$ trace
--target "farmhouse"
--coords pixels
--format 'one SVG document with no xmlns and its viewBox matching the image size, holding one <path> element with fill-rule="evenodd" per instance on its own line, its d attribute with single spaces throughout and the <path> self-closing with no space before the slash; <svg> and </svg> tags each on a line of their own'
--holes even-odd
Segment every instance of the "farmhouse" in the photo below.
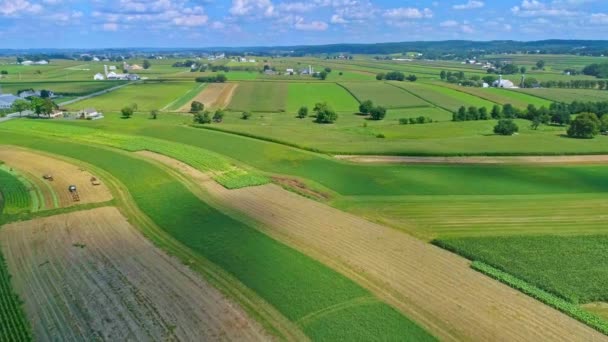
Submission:
<svg viewBox="0 0 608 342">
<path fill-rule="evenodd" d="M 291 75 L 293 75 L 295 73 L 293 68 L 287 68 L 286 70 L 286 74 Z"/>
<path fill-rule="evenodd" d="M 99 112 L 94 108 L 89 108 L 82 110 L 79 114 L 80 118 L 83 119 L 94 120 L 103 118 L 103 113 Z"/>
<path fill-rule="evenodd" d="M 502 78 L 502 75 L 500 75 L 498 80 L 497 80 L 493 82 L 493 86 L 499 88 L 517 88 L 512 81 L 508 80 Z"/>
<path fill-rule="evenodd" d="M 10 109 L 12 105 L 19 97 L 15 96 L 11 94 L 0 94 L 0 109 Z"/>
<path fill-rule="evenodd" d="M 104 80 L 105 78 L 103 74 L 99 73 L 95 74 L 93 79 L 96 80 Z"/>
</svg>

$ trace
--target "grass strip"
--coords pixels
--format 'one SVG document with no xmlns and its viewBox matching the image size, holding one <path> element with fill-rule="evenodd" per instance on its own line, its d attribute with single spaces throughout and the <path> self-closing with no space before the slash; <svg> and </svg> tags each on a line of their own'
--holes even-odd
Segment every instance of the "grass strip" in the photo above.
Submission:
<svg viewBox="0 0 608 342">
<path fill-rule="evenodd" d="M 608 336 L 608 322 L 586 311 L 577 305 L 569 302 L 534 286 L 518 278 L 482 262 L 478 261 L 472 261 L 471 268 L 484 274 L 532 297 L 587 325 Z"/>
</svg>

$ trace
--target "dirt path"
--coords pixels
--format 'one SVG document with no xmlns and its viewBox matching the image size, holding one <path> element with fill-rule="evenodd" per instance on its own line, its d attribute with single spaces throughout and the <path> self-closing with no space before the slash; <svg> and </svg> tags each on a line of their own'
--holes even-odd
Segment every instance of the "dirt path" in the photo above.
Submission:
<svg viewBox="0 0 608 342">
<path fill-rule="evenodd" d="M 375 156 L 353 155 L 336 155 L 335 158 L 341 160 L 358 163 L 379 164 L 433 164 L 437 163 L 446 164 L 589 164 L 608 163 L 608 155 L 591 155 L 569 156 L 515 156 L 493 157 L 420 157 L 398 156 Z"/>
<path fill-rule="evenodd" d="M 234 93 L 234 92 L 238 85 L 237 83 L 211 83 L 204 88 L 194 99 L 179 109 L 180 112 L 189 112 L 192 101 L 198 101 L 204 104 L 206 109 L 225 108 L 230 102 Z"/>
<path fill-rule="evenodd" d="M 24 175 L 41 189 L 44 195 L 45 208 L 67 207 L 79 204 L 107 202 L 112 199 L 112 195 L 101 179 L 100 180 L 101 184 L 96 186 L 92 185 L 91 179 L 94 175 L 89 172 L 69 163 L 13 146 L 0 146 L 0 160 L 5 162 L 6 165 L 17 170 Z M 68 189 L 69 185 L 76 185 L 80 201 L 75 201 Z M 53 181 L 45 180 L 42 177 L 47 174 L 53 175 Z"/>
<path fill-rule="evenodd" d="M 147 153 L 150 157 L 177 169 L 196 180 L 210 195 L 215 204 L 236 215 L 255 219 L 266 233 L 316 258 L 352 278 L 444 340 L 499 341 L 608 341 L 607 337 L 551 308 L 471 269 L 468 260 L 389 228 L 375 224 L 287 191 L 273 184 L 236 190 L 227 190 L 193 168 L 166 157 Z"/>
<path fill-rule="evenodd" d="M 269 340 L 261 326 L 247 316 L 240 307 L 231 302 L 198 275 L 154 246 L 129 224 L 116 208 L 106 207 L 6 225 L 0 231 L 0 243 L 9 268 L 14 277 L 13 282 L 21 297 L 25 299 L 25 308 L 38 340 L 93 340 L 97 339 L 121 341 L 130 340 L 183 341 L 222 340 Z"/>
</svg>

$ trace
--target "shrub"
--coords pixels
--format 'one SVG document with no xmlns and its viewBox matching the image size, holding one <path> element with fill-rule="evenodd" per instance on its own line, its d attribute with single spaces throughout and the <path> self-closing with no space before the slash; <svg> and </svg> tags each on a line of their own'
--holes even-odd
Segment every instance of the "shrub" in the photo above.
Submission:
<svg viewBox="0 0 608 342">
<path fill-rule="evenodd" d="M 359 109 L 360 113 L 365 114 L 370 114 L 371 111 L 374 106 L 372 101 L 371 100 L 367 100 L 365 101 L 364 101 L 360 104 Z"/>
<path fill-rule="evenodd" d="M 248 120 L 251 116 L 252 114 L 249 112 L 243 112 L 241 116 L 242 119 L 244 120 Z"/>
<path fill-rule="evenodd" d="M 385 74 L 383 73 L 378 73 L 376 76 L 376 80 L 383 80 L 385 78 Z"/>
<path fill-rule="evenodd" d="M 514 133 L 518 132 L 519 128 L 513 120 L 509 119 L 501 119 L 498 123 L 494 128 L 494 133 L 507 136 L 513 135 Z"/>
<path fill-rule="evenodd" d="M 213 116 L 213 121 L 218 123 L 223 121 L 224 113 L 221 109 L 217 109 L 219 110 L 216 110 Z"/>
<path fill-rule="evenodd" d="M 376 138 L 384 139 L 385 137 L 385 135 L 381 133 L 379 134 L 378 135 L 377 133 Z"/>
<path fill-rule="evenodd" d="M 133 115 L 134 111 L 133 107 L 129 106 L 121 109 L 121 113 L 123 118 L 129 118 Z"/>
<path fill-rule="evenodd" d="M 581 113 L 572 122 L 570 126 L 567 131 L 568 136 L 573 138 L 590 139 L 597 135 L 599 133 L 601 124 L 596 114 L 592 113 Z"/>
<path fill-rule="evenodd" d="M 409 119 L 407 118 L 400 118 L 399 120 L 399 124 L 403 125 L 407 125 L 409 123 Z"/>
<path fill-rule="evenodd" d="M 315 112 L 316 117 L 315 122 L 320 123 L 332 123 L 336 121 L 338 116 L 336 112 L 330 107 L 325 103 L 317 103 L 314 110 Z"/>
<path fill-rule="evenodd" d="M 190 111 L 191 113 L 195 113 L 200 112 L 204 110 L 204 104 L 198 101 L 194 101 L 191 103 L 191 107 Z"/>
<path fill-rule="evenodd" d="M 303 106 L 299 108 L 297 115 L 298 118 L 303 119 L 307 117 L 308 115 L 308 108 L 307 106 Z"/>
<path fill-rule="evenodd" d="M 211 123 L 211 117 L 209 112 L 207 111 L 203 112 L 198 112 L 194 114 L 193 120 L 195 123 L 202 124 L 207 124 Z"/>
<path fill-rule="evenodd" d="M 383 120 L 386 115 L 386 108 L 385 108 L 381 106 L 375 106 L 377 107 L 373 107 L 370 111 L 370 118 L 374 120 Z"/>
</svg>

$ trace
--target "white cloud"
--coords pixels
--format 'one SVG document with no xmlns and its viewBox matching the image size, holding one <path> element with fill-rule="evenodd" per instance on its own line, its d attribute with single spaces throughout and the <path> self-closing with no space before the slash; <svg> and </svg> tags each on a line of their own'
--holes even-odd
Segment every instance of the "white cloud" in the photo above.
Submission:
<svg viewBox="0 0 608 342">
<path fill-rule="evenodd" d="M 457 21 L 453 20 L 448 20 L 440 23 L 440 27 L 455 27 L 459 25 L 459 23 Z"/>
<path fill-rule="evenodd" d="M 581 13 L 564 8 L 556 6 L 556 4 L 548 5 L 537 0 L 523 0 L 521 5 L 512 7 L 511 11 L 514 15 L 522 17 L 572 17 L 580 15 Z"/>
<path fill-rule="evenodd" d="M 333 14 L 330 20 L 330 22 L 333 24 L 346 24 L 350 21 L 348 21 L 341 16 L 337 14 Z"/>
<path fill-rule="evenodd" d="M 604 13 L 594 13 L 590 15 L 590 22 L 594 24 L 608 25 L 608 14 Z"/>
<path fill-rule="evenodd" d="M 185 15 L 187 16 L 183 16 L 177 17 L 173 19 L 173 23 L 177 26 L 184 26 L 188 27 L 201 26 L 206 24 L 208 20 L 208 16 L 204 15 Z"/>
<path fill-rule="evenodd" d="M 395 8 L 384 11 L 384 17 L 391 20 L 419 19 L 426 18 L 432 18 L 433 13 L 430 9 L 426 8 L 422 10 L 415 8 Z"/>
<path fill-rule="evenodd" d="M 323 31 L 327 30 L 328 26 L 328 24 L 324 22 L 320 21 L 316 21 L 306 22 L 301 18 L 299 18 L 296 22 L 294 26 L 295 29 L 305 31 Z"/>
<path fill-rule="evenodd" d="M 481 8 L 485 6 L 485 4 L 483 1 L 471 0 L 470 0 L 466 3 L 452 6 L 453 9 L 458 10 L 463 10 L 476 9 Z"/>
<path fill-rule="evenodd" d="M 229 11 L 231 15 L 238 16 L 257 16 L 261 15 L 266 17 L 270 17 L 275 15 L 275 8 L 273 4 L 270 0 L 233 0 L 232 5 Z"/>
<path fill-rule="evenodd" d="M 28 14 L 37 13 L 41 12 L 42 8 L 39 4 L 35 4 L 30 2 L 26 0 L 0 0 L 0 15 L 9 16 L 17 16 L 21 14 Z"/>
<path fill-rule="evenodd" d="M 106 31 L 118 31 L 119 25 L 115 23 L 104 23 L 102 27 L 103 30 Z"/>
</svg>

